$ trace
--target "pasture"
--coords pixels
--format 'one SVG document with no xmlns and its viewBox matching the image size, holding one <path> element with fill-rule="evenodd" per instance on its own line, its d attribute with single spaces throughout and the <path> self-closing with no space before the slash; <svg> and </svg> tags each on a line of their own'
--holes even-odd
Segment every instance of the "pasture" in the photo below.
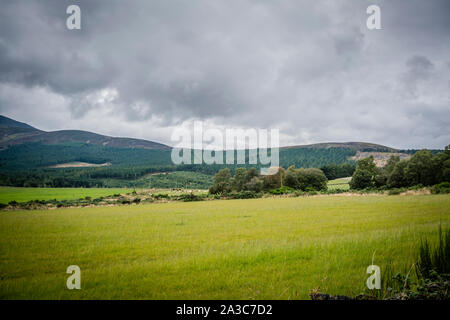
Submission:
<svg viewBox="0 0 450 320">
<path fill-rule="evenodd" d="M 24 202 L 35 200 L 75 200 L 87 197 L 95 198 L 109 196 L 116 194 L 124 194 L 132 192 L 134 188 L 30 188 L 8 187 L 0 187 L 0 203 L 7 204 L 11 201 Z M 339 189 L 344 190 L 349 190 L 349 178 L 342 178 L 340 179 L 332 180 L 328 182 L 328 189 L 331 190 Z M 156 194 L 163 193 L 174 195 L 183 193 L 186 190 L 178 191 L 176 190 L 159 188 L 155 190 L 137 188 L 136 192 L 151 192 Z M 194 190 L 196 194 L 202 194 L 206 193 L 206 190 Z M 154 177 L 165 176 L 161 174 L 159 175 L 154 175 L 153 179 L 157 179 Z"/>
<path fill-rule="evenodd" d="M 348 178 L 341 178 L 333 180 L 328 181 L 327 187 L 328 185 L 328 190 L 334 190 L 339 189 L 344 190 L 348 190 L 350 189 L 349 182 L 351 179 L 351 177 L 346 177 Z"/>
<path fill-rule="evenodd" d="M 423 236 L 433 240 L 440 223 L 448 227 L 450 220 L 450 195 L 426 195 L 404 196 L 367 195 L 363 196 L 325 196 L 311 197 L 159 203 L 130 206 L 75 208 L 35 211 L 0 211 L 0 299 L 307 299 L 310 291 L 319 287 L 321 291 L 333 294 L 355 295 L 365 291 L 366 269 L 373 262 L 382 268 L 382 276 L 387 267 L 402 272 L 409 269 L 415 258 L 416 245 Z M 66 285 L 66 267 L 77 264 L 81 269 L 81 290 L 67 290 Z"/>
<path fill-rule="evenodd" d="M 12 201 L 21 202 L 25 202 L 33 200 L 74 200 L 87 197 L 95 198 L 114 195 L 115 194 L 121 194 L 133 192 L 133 189 L 119 188 L 31 188 L 9 187 L 0 187 L 0 203 L 6 204 Z"/>
</svg>

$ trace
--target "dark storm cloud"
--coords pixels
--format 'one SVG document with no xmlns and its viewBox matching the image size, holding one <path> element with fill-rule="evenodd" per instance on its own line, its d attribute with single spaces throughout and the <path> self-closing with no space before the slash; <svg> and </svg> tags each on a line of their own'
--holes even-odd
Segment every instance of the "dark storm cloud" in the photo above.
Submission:
<svg viewBox="0 0 450 320">
<path fill-rule="evenodd" d="M 449 111 L 450 51 L 450 2 L 445 0 L 421 1 L 346 1 L 342 0 L 314 1 L 285 0 L 275 1 L 250 0 L 142 1 L 4 1 L 0 15 L 0 111 L 8 115 L 24 116 L 50 129 L 59 121 L 92 130 L 112 134 L 136 135 L 137 127 L 141 137 L 152 139 L 156 133 L 191 119 L 203 119 L 224 126 L 259 127 L 279 127 L 286 143 L 305 143 L 336 140 L 364 140 L 392 145 L 396 147 L 441 147 L 449 142 L 450 132 L 441 122 Z M 382 11 L 382 30 L 369 31 L 366 27 L 366 9 L 369 4 L 379 4 Z M 82 29 L 78 31 L 67 30 L 65 9 L 71 4 L 78 4 L 82 11 Z M 30 100 L 40 101 L 39 112 L 30 110 Z M 61 111 L 57 117 L 52 111 L 59 103 Z M 159 139 L 170 143 L 168 134 Z M 103 121 L 93 121 L 100 116 Z"/>
</svg>

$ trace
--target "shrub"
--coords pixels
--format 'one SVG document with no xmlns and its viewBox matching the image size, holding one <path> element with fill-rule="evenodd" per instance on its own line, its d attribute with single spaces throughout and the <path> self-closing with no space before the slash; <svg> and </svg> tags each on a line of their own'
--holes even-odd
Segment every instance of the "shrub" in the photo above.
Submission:
<svg viewBox="0 0 450 320">
<path fill-rule="evenodd" d="M 303 169 L 296 169 L 291 165 L 286 172 L 284 183 L 285 185 L 295 189 L 304 190 L 309 187 L 315 190 L 327 190 L 327 179 L 323 172 L 319 169 L 313 168 Z"/>
<path fill-rule="evenodd" d="M 404 189 L 400 188 L 396 188 L 392 189 L 388 191 L 388 195 L 398 195 L 402 193 L 403 191 L 404 193 Z"/>
<path fill-rule="evenodd" d="M 198 201 L 202 201 L 203 199 L 203 197 L 196 195 L 193 193 L 186 193 L 188 194 L 183 194 L 178 197 L 178 200 L 181 200 L 185 202 Z"/>
<path fill-rule="evenodd" d="M 167 194 L 157 194 L 153 197 L 158 200 L 161 199 L 168 199 L 169 197 L 169 195 Z"/>
<path fill-rule="evenodd" d="M 435 194 L 445 194 L 450 193 L 450 182 L 443 182 L 441 183 L 436 185 L 431 188 L 431 192 Z"/>
<path fill-rule="evenodd" d="M 287 186 L 282 186 L 282 187 L 274 189 L 269 190 L 269 193 L 277 195 L 286 194 L 291 193 L 295 191 L 296 190 L 292 188 Z"/>
<path fill-rule="evenodd" d="M 230 197 L 234 199 L 246 199 L 259 198 L 263 195 L 260 193 L 259 193 L 252 191 L 242 191 L 240 192 L 236 192 L 230 193 Z"/>
</svg>

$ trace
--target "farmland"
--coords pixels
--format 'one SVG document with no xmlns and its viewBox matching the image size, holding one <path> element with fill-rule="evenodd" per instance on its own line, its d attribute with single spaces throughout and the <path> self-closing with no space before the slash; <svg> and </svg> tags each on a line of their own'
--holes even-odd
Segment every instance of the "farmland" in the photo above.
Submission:
<svg viewBox="0 0 450 320">
<path fill-rule="evenodd" d="M 1 277 L 0 294 L 1 299 L 265 299 L 307 299 L 310 290 L 317 288 L 332 294 L 354 295 L 365 291 L 366 267 L 373 262 L 382 267 L 382 276 L 387 267 L 403 272 L 415 261 L 415 245 L 423 237 L 434 239 L 439 224 L 450 225 L 450 195 L 387 196 L 383 195 L 334 196 L 188 202 L 155 203 L 145 205 L 0 212 L 0 273 Z M 80 266 L 82 274 L 81 290 L 67 290 L 66 285 L 66 267 L 73 264 Z"/>
<path fill-rule="evenodd" d="M 95 198 L 114 195 L 115 194 L 124 194 L 132 192 L 133 188 L 29 188 L 7 187 L 0 187 L 0 203 L 6 204 L 11 201 L 24 202 L 35 200 L 74 200 L 87 197 Z M 185 173 L 174 172 L 176 173 L 148 175 L 145 179 L 149 181 L 148 184 L 154 185 L 156 180 L 163 183 L 164 179 L 172 179 L 172 175 L 177 179 Z M 328 186 L 330 190 L 338 189 L 347 190 L 349 189 L 348 178 L 338 179 L 329 181 Z M 157 189 L 165 193 L 172 194 L 172 191 L 165 189 Z M 190 172 L 186 178 L 185 185 L 189 185 Z M 142 189 L 140 183 L 137 183 L 138 187 L 137 191 L 144 191 L 147 189 Z M 152 190 L 153 193 L 158 193 L 159 191 Z"/>
<path fill-rule="evenodd" d="M 116 188 L 44 188 L 28 188 L 6 187 L 0 187 L 0 203 L 6 204 L 12 201 L 21 202 L 25 202 L 33 200 L 74 200 L 87 197 L 95 198 L 99 197 L 132 192 L 134 189 Z"/>
<path fill-rule="evenodd" d="M 352 179 L 349 177 L 347 178 L 343 178 L 332 180 L 328 182 L 328 190 L 334 190 L 339 189 L 344 190 L 348 190 L 350 189 L 349 185 L 349 181 Z"/>
</svg>

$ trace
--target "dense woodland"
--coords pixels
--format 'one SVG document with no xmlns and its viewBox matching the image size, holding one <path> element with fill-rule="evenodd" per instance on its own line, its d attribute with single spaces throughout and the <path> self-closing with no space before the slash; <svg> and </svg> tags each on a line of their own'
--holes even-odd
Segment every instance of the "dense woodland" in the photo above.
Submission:
<svg viewBox="0 0 450 320">
<path fill-rule="evenodd" d="M 10 147 L 0 151 L 0 185 L 26 187 L 173 187 L 210 188 L 214 174 L 228 172 L 231 181 L 235 179 L 242 182 L 232 185 L 231 190 L 265 190 L 287 186 L 296 189 L 312 188 L 321 191 L 320 185 L 305 185 L 305 177 L 319 171 L 329 180 L 345 177 L 353 176 L 351 184 L 352 189 L 377 188 L 393 188 L 406 187 L 420 184 L 426 186 L 448 180 L 449 171 L 448 148 L 443 152 L 422 150 L 418 152 L 408 151 L 414 156 L 409 160 L 401 160 L 397 157 L 392 157 L 385 168 L 377 168 L 371 158 L 359 160 L 356 172 L 356 163 L 348 159 L 357 153 L 354 149 L 346 148 L 280 148 L 280 163 L 282 178 L 258 177 L 260 166 L 248 164 L 248 151 L 246 151 L 246 165 L 202 164 L 190 164 L 172 165 L 170 150 L 159 150 L 131 148 L 116 148 L 77 143 L 72 143 L 61 145 L 47 145 L 40 143 L 30 143 Z M 110 162 L 111 166 L 83 168 L 49 168 L 50 166 L 76 161 L 98 164 Z M 319 168 L 320 170 L 303 170 L 309 168 Z"/>
<path fill-rule="evenodd" d="M 171 163 L 171 150 L 160 150 L 106 147 L 79 143 L 70 143 L 62 145 L 48 145 L 40 143 L 29 143 L 20 145 L 12 146 L 7 149 L 0 151 L 0 185 L 26 187 L 120 187 L 137 185 L 143 187 L 158 186 L 175 187 L 181 185 L 194 185 L 198 187 L 208 188 L 213 175 L 225 168 L 229 168 L 231 175 L 239 168 L 251 169 L 254 165 L 189 164 L 175 165 Z M 351 175 L 355 167 L 355 162 L 347 159 L 357 152 L 348 148 L 281 148 L 280 153 L 280 165 L 285 168 L 293 165 L 304 168 L 321 167 L 324 172 L 329 179 Z M 144 183 L 145 177 L 152 174 L 166 172 L 181 172 L 197 173 L 202 179 L 192 176 L 192 181 L 183 180 L 181 184 L 167 176 L 160 184 Z M 49 168 L 49 166 L 77 161 L 98 164 L 110 162 L 112 166 L 91 168 Z M 210 181 L 200 174 L 212 176 Z M 248 150 L 245 157 L 248 164 Z M 257 171 L 261 167 L 256 166 Z"/>
</svg>

